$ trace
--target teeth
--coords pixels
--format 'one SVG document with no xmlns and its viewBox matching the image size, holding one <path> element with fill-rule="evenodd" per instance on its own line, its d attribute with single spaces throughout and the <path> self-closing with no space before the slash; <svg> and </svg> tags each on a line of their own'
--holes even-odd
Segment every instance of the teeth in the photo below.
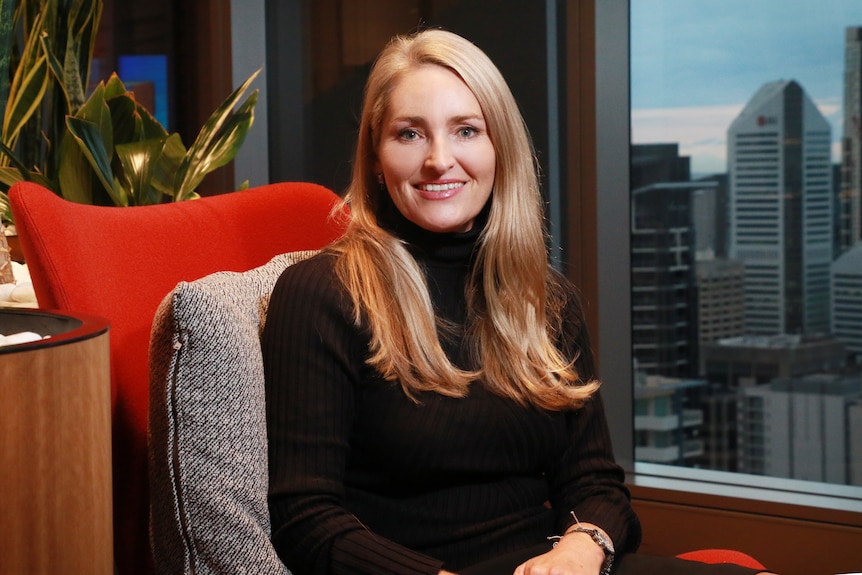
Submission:
<svg viewBox="0 0 862 575">
<path fill-rule="evenodd" d="M 460 187 L 463 184 L 459 183 L 449 183 L 447 184 L 432 184 L 419 186 L 423 191 L 440 192 L 450 190 Z"/>
</svg>

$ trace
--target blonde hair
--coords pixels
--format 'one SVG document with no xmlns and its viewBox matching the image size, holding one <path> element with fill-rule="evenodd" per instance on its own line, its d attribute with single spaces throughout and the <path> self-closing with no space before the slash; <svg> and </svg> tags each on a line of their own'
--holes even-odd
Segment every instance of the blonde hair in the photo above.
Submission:
<svg viewBox="0 0 862 575">
<path fill-rule="evenodd" d="M 516 102 L 498 69 L 480 49 L 459 35 L 432 28 L 409 36 L 394 37 L 377 58 L 366 85 L 352 180 L 344 200 L 350 207 L 351 219 L 345 236 L 331 248 L 339 254 L 335 270 L 353 298 L 356 323 L 368 322 L 372 337 L 370 363 L 385 379 L 399 382 L 406 394 L 415 400 L 417 392 L 430 391 L 453 397 L 465 397 L 471 382 L 481 379 L 488 389 L 521 404 L 556 410 L 578 407 L 598 388 L 598 382 L 581 382 L 574 368 L 575 358 L 565 358 L 555 344 L 560 328 L 560 315 L 567 297 L 556 274 L 548 267 L 542 204 L 531 141 Z M 487 225 L 480 235 L 478 257 L 467 287 L 468 315 L 467 333 L 478 368 L 474 371 L 461 370 L 449 361 L 439 341 L 437 320 L 422 270 L 398 238 L 379 226 L 376 217 L 382 191 L 373 170 L 381 124 L 397 79 L 410 69 L 433 64 L 451 70 L 463 80 L 479 101 L 496 155 L 495 180 Z"/>
</svg>

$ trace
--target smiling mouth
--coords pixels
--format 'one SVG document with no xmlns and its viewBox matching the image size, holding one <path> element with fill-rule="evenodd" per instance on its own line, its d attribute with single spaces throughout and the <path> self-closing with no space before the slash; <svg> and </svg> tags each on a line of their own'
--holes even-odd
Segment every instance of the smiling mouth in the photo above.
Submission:
<svg viewBox="0 0 862 575">
<path fill-rule="evenodd" d="M 437 184 L 430 184 L 418 185 L 417 188 L 422 191 L 429 192 L 445 192 L 453 190 L 459 188 L 463 186 L 463 182 L 451 182 L 453 183 Z"/>
</svg>

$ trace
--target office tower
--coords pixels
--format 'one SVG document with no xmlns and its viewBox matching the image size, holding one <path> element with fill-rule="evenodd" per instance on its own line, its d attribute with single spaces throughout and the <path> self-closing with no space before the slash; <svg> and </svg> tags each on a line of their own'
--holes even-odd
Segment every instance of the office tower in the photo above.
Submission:
<svg viewBox="0 0 862 575">
<path fill-rule="evenodd" d="M 696 189 L 715 187 L 713 182 L 699 183 L 690 181 L 689 157 L 679 155 L 678 144 L 632 145 L 631 195 L 632 336 L 633 356 L 644 373 L 675 377 L 694 377 L 697 370 L 697 291 L 695 283 L 695 236 L 693 227 L 692 194 Z"/>
<path fill-rule="evenodd" d="M 795 335 L 778 335 L 774 336 L 746 336 L 722 340 L 701 346 L 702 372 L 708 381 L 732 389 L 737 389 L 767 383 L 776 378 L 798 377 L 823 372 L 842 372 L 846 366 L 846 353 L 844 345 L 832 338 L 806 337 Z"/>
<path fill-rule="evenodd" d="M 703 455 L 703 442 L 700 438 L 700 428 L 703 422 L 703 414 L 699 409 L 692 407 L 691 397 L 696 395 L 707 385 L 704 380 L 669 378 L 662 376 L 639 373 L 636 377 L 634 390 L 635 406 L 635 459 L 641 461 L 677 465 L 690 466 Z"/>
<path fill-rule="evenodd" d="M 740 400 L 745 390 L 768 383 L 778 378 L 796 378 L 823 371 L 840 372 L 846 366 L 844 345 L 834 340 L 825 338 L 806 338 L 796 335 L 775 336 L 745 336 L 725 339 L 701 345 L 701 374 L 709 383 L 710 394 L 699 405 L 705 417 L 702 432 L 704 443 L 704 454 L 700 465 L 707 468 L 731 471 L 753 471 L 755 452 L 749 454 L 751 461 L 742 461 L 748 468 L 738 468 L 741 458 L 739 450 L 749 448 L 751 440 L 738 435 L 737 421 L 746 407 Z"/>
<path fill-rule="evenodd" d="M 832 177 L 830 157 L 830 126 L 796 81 L 778 81 L 763 85 L 728 128 L 730 257 L 742 260 L 745 267 L 745 321 L 747 333 L 767 335 L 787 333 L 811 334 L 828 332 L 829 326 L 829 268 L 832 258 Z"/>
<path fill-rule="evenodd" d="M 833 337 L 842 342 L 846 347 L 851 362 L 858 366 L 862 366 L 862 243 L 858 243 L 834 261 L 831 268 L 832 299 L 831 328 Z"/>
<path fill-rule="evenodd" d="M 699 341 L 700 345 L 731 337 L 744 336 L 744 266 L 739 260 L 716 259 L 698 259 L 696 266 L 696 271 L 698 290 L 699 324 Z"/>
<path fill-rule="evenodd" d="M 850 402 L 847 409 L 848 431 L 848 446 L 849 474 L 848 483 L 852 485 L 862 485 L 862 397 L 854 402 Z"/>
<path fill-rule="evenodd" d="M 691 219 L 691 192 L 702 184 L 687 182 L 655 183 L 632 191 L 631 228 L 632 341 L 634 358 L 645 373 L 676 377 L 693 377 L 697 370 L 697 299 L 694 236 Z"/>
<path fill-rule="evenodd" d="M 841 178 L 841 185 L 837 209 L 839 216 L 837 245 L 842 252 L 853 246 L 862 236 L 862 201 L 860 201 L 860 190 L 862 190 L 862 27 L 848 27 L 845 33 L 845 53 L 843 125 Z"/>
<path fill-rule="evenodd" d="M 862 393 L 862 380 L 859 375 L 853 376 L 818 374 L 804 377 L 776 379 L 767 384 L 743 389 L 740 401 L 738 424 L 739 444 L 739 471 L 749 473 L 797 479 L 842 484 L 857 482 L 859 478 L 853 456 L 858 454 L 859 442 L 847 434 L 850 425 L 859 426 L 858 404 Z"/>
</svg>

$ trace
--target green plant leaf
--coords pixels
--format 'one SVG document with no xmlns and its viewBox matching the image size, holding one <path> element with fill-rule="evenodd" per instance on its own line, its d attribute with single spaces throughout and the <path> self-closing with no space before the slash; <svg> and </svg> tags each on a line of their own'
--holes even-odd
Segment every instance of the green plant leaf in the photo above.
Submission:
<svg viewBox="0 0 862 575">
<path fill-rule="evenodd" d="M 137 111 L 137 105 L 130 93 L 125 93 L 108 99 L 107 104 L 112 118 L 113 139 L 116 145 L 135 142 L 144 139 L 142 126 Z M 163 138 L 168 134 L 162 134 Z"/>
<path fill-rule="evenodd" d="M 58 170 L 59 187 L 63 197 L 71 201 L 87 204 L 100 204 L 94 198 L 94 172 L 89 161 L 73 135 L 67 131 L 61 140 L 60 159 Z"/>
<path fill-rule="evenodd" d="M 51 72 L 57 80 L 58 85 L 63 93 L 68 110 L 70 97 L 68 93 L 66 85 L 63 81 L 64 75 L 64 65 L 58 59 L 52 50 L 49 41 L 48 34 L 44 34 L 39 37 L 42 48 L 42 53 L 46 58 Z"/>
<path fill-rule="evenodd" d="M 99 126 L 92 122 L 76 117 L 67 117 L 67 124 L 69 131 L 74 137 L 88 160 L 105 190 L 110 196 L 115 205 L 125 207 L 129 206 L 129 197 L 127 191 L 122 188 L 113 173 L 111 166 L 111 157 L 108 153 Z"/>
<path fill-rule="evenodd" d="M 153 170 L 153 176 L 151 182 L 154 188 L 160 191 L 163 196 L 173 198 L 175 191 L 173 185 L 174 177 L 187 153 L 186 149 L 178 133 L 173 133 L 165 141 L 162 154 Z M 185 199 L 191 199 L 191 194 Z"/>
<path fill-rule="evenodd" d="M 153 178 L 155 168 L 163 152 L 165 145 L 165 139 L 150 139 L 131 143 L 119 144 L 114 148 L 122 166 L 124 176 L 132 205 L 147 205 L 161 203 L 161 192 L 152 186 L 151 182 Z"/>
<path fill-rule="evenodd" d="M 141 105 L 137 103 L 136 110 L 138 115 L 140 116 L 142 129 L 142 137 L 146 139 L 155 138 L 167 137 L 168 133 L 166 129 L 162 125 L 153 115 L 151 112 Z"/>
<path fill-rule="evenodd" d="M 43 56 L 37 60 L 36 64 L 27 75 L 19 78 L 17 72 L 10 91 L 9 99 L 3 124 L 3 142 L 10 147 L 14 147 L 21 129 L 37 109 L 38 109 L 48 85 L 48 68 L 46 58 Z M 23 69 L 19 67 L 18 72 L 23 73 Z"/>
<path fill-rule="evenodd" d="M 0 0 L 0 120 L 5 117 L 5 110 L 10 88 L 10 73 L 12 45 L 14 37 L 14 16 L 15 0 Z"/>
<path fill-rule="evenodd" d="M 202 128 L 179 169 L 175 179 L 174 201 L 182 201 L 198 186 L 206 174 L 216 168 L 224 165 L 234 158 L 245 137 L 247 131 L 253 123 L 253 110 L 257 97 L 257 91 L 253 92 L 245 101 L 238 112 L 234 113 L 234 107 L 261 70 L 257 70 L 215 110 Z"/>
<path fill-rule="evenodd" d="M 26 179 L 18 169 L 13 167 L 0 167 L 0 184 L 3 184 L 7 189 L 16 183 L 22 181 L 26 181 Z"/>
<path fill-rule="evenodd" d="M 7 188 L 16 183 L 22 181 L 30 181 L 41 185 L 49 189 L 54 190 L 55 186 L 50 180 L 38 172 L 28 171 L 23 172 L 16 167 L 0 167 L 0 182 Z"/>
<path fill-rule="evenodd" d="M 75 117 L 91 122 L 97 125 L 99 129 L 100 139 L 108 157 L 113 156 L 114 150 L 114 131 L 112 114 L 107 102 L 106 97 L 107 90 L 104 84 L 100 83 L 94 90 L 90 97 L 78 111 Z"/>
<path fill-rule="evenodd" d="M 70 113 L 74 114 L 84 100 L 85 91 L 89 81 L 90 67 L 95 46 L 96 35 L 101 17 L 103 2 L 99 0 L 74 0 L 69 9 L 66 51 L 66 84 L 80 87 L 80 91 L 75 90 L 75 99 L 71 98 Z"/>
<path fill-rule="evenodd" d="M 116 72 L 113 72 L 104 84 L 105 98 L 109 99 L 128 93 L 128 91 Z"/>
</svg>

